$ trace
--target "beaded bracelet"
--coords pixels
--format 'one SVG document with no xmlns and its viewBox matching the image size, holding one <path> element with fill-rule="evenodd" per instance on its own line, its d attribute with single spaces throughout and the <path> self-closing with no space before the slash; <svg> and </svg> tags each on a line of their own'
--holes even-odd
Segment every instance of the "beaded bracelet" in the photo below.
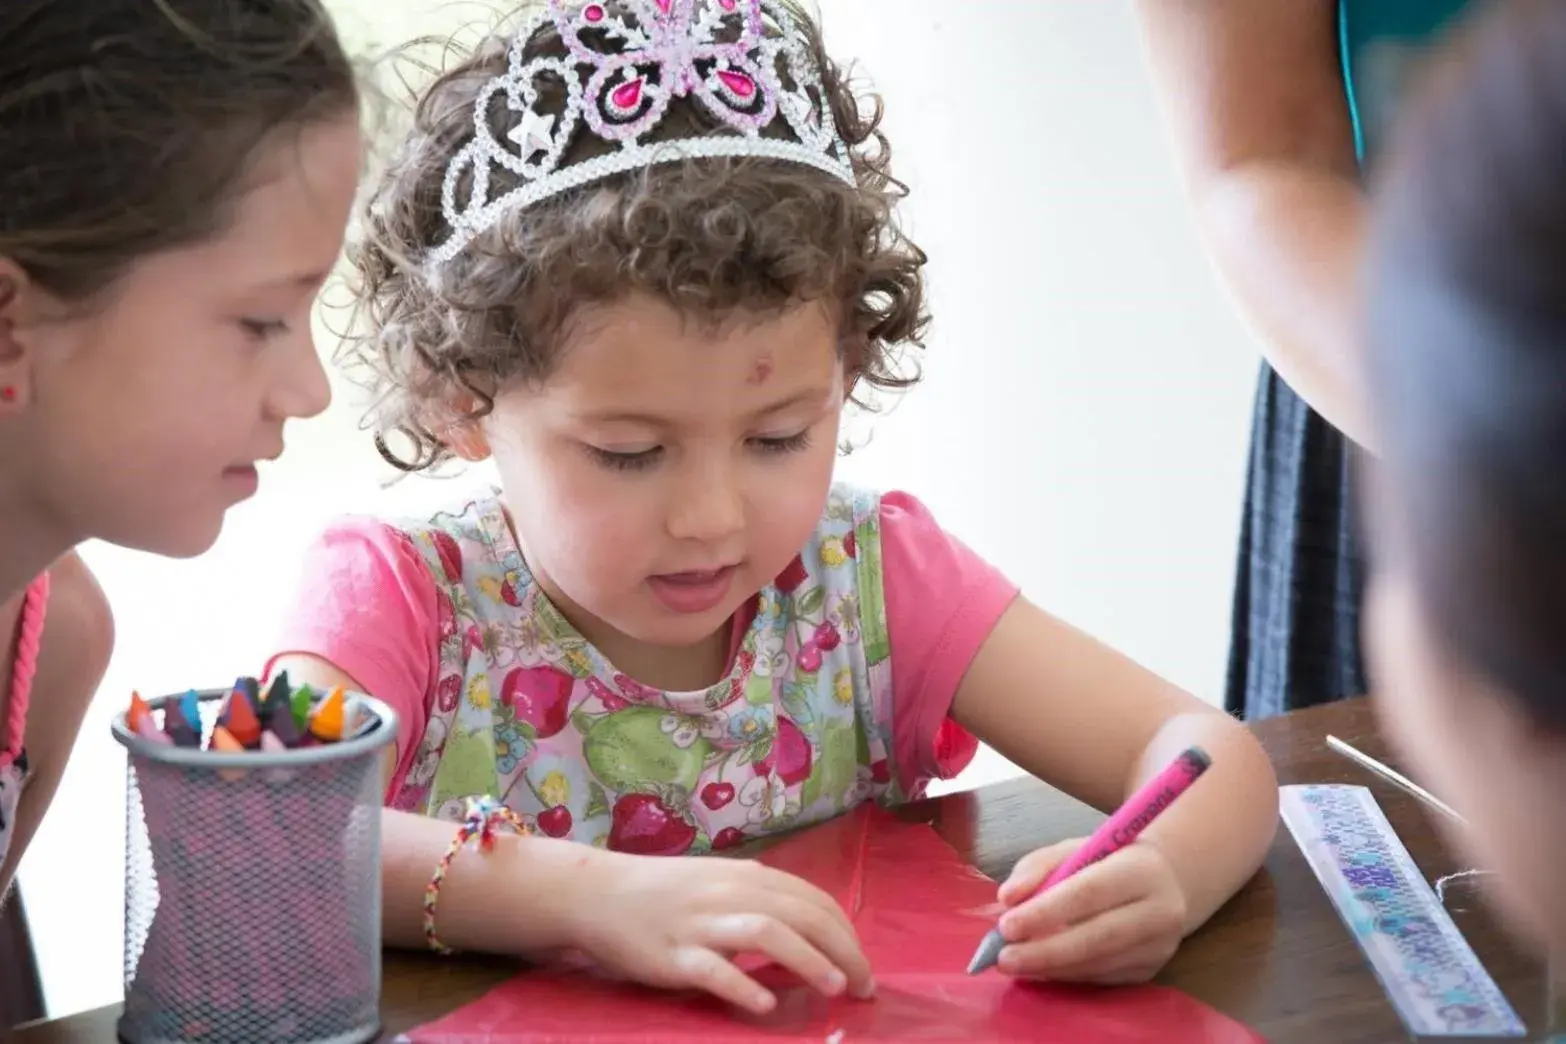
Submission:
<svg viewBox="0 0 1566 1044">
<path fill-rule="evenodd" d="M 494 847 L 496 828 L 503 824 L 508 825 L 520 836 L 532 833 L 518 815 L 488 795 L 469 799 L 466 816 L 449 847 L 438 863 L 426 888 L 423 901 L 423 931 L 428 947 L 437 954 L 448 955 L 455 952 L 438 940 L 436 929 L 436 910 L 441 886 L 453 860 L 468 842 L 476 836 L 479 840 L 479 851 L 488 853 Z"/>
</svg>

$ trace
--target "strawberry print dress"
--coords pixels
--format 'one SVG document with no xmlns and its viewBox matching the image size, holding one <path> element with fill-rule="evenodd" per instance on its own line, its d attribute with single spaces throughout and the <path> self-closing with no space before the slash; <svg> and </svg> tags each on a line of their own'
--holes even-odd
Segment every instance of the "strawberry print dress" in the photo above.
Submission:
<svg viewBox="0 0 1566 1044">
<path fill-rule="evenodd" d="M 459 821 L 468 796 L 495 794 L 541 833 L 631 853 L 667 855 L 699 854 L 830 818 L 872 798 L 888 805 L 923 795 L 924 780 L 905 781 L 894 761 L 890 651 L 882 591 L 878 495 L 837 485 L 807 548 L 759 597 L 728 676 L 701 692 L 668 692 L 649 688 L 617 671 L 553 606 L 528 571 L 499 500 L 491 496 L 429 521 L 399 523 L 435 577 L 441 629 L 436 692 L 412 765 L 390 802 L 393 807 Z"/>
</svg>

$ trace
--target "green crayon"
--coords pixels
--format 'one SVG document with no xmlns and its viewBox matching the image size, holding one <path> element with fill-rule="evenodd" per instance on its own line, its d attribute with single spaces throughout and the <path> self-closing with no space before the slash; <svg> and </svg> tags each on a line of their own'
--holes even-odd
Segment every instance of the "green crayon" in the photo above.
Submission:
<svg viewBox="0 0 1566 1044">
<path fill-rule="evenodd" d="M 293 694 L 291 702 L 296 731 L 303 732 L 307 727 L 315 697 L 314 691 L 307 685 L 299 687 Z"/>
</svg>

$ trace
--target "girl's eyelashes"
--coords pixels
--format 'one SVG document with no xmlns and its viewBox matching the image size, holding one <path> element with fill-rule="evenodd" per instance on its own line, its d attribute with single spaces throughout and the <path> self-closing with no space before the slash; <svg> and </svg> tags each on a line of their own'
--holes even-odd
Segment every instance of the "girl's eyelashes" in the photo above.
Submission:
<svg viewBox="0 0 1566 1044">
<path fill-rule="evenodd" d="M 588 444 L 587 451 L 601 464 L 616 471 L 635 471 L 644 470 L 652 466 L 662 454 L 663 447 L 656 446 L 643 450 L 628 452 L 612 451 Z"/>
<path fill-rule="evenodd" d="M 614 451 L 585 442 L 584 447 L 592 458 L 603 466 L 616 471 L 634 472 L 647 470 L 659 462 L 666 450 L 660 445 L 633 451 Z M 786 436 L 759 436 L 748 439 L 747 444 L 758 453 L 765 455 L 779 455 L 802 451 L 811 445 L 810 430 L 806 430 Z"/>
<path fill-rule="evenodd" d="M 758 437 L 751 439 L 753 446 L 763 453 L 772 454 L 781 454 L 802 451 L 811 445 L 810 431 L 807 429 L 788 436 Z"/>
<path fill-rule="evenodd" d="M 287 333 L 288 325 L 284 320 L 261 319 L 253 319 L 247 318 L 239 320 L 239 324 L 248 336 L 257 341 L 264 341 Z"/>
</svg>

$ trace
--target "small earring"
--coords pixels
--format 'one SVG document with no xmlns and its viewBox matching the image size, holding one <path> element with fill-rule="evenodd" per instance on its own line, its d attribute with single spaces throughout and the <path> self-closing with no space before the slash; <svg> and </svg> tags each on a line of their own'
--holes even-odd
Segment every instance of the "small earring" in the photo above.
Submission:
<svg viewBox="0 0 1566 1044">
<path fill-rule="evenodd" d="M 0 386 L 0 403 L 13 403 L 17 397 L 17 391 L 15 387 L 7 385 L 8 386 Z"/>
</svg>

